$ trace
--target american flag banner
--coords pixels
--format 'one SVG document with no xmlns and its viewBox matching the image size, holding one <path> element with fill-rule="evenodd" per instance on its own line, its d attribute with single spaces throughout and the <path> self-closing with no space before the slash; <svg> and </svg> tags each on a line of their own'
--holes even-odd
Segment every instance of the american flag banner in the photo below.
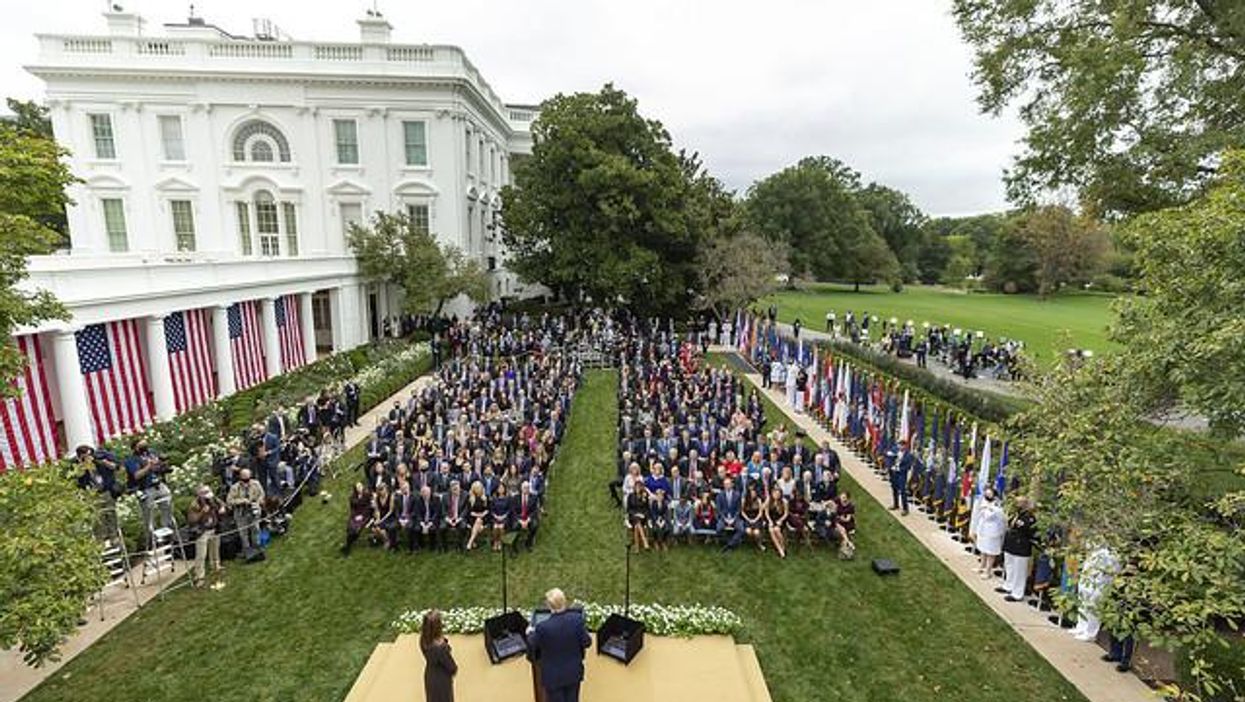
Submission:
<svg viewBox="0 0 1245 702">
<path fill-rule="evenodd" d="M 0 402 L 0 423 L 3 429 L 0 433 L 0 472 L 19 466 L 38 464 L 57 459 L 55 422 L 40 344 L 37 335 L 22 335 L 14 338 L 14 343 L 25 359 L 25 369 L 11 382 L 14 392 L 13 396 Z"/>
<path fill-rule="evenodd" d="M 177 413 L 185 412 L 209 401 L 216 396 L 216 383 L 210 349 L 211 341 L 210 319 L 208 309 L 195 309 L 170 314 L 164 318 L 164 327 L 168 360 L 171 372 L 175 407 Z"/>
<path fill-rule="evenodd" d="M 275 299 L 275 313 L 278 332 L 282 372 L 288 371 L 302 366 L 307 363 L 302 326 L 300 303 L 297 295 L 286 295 Z"/>
<path fill-rule="evenodd" d="M 96 440 L 101 442 L 116 435 L 138 431 L 153 421 L 153 409 L 143 351 L 139 342 L 139 332 L 136 319 L 90 325 L 75 333 L 81 370 L 87 390 L 88 404 Z"/>
<path fill-rule="evenodd" d="M 227 315 L 236 389 L 243 390 L 265 380 L 267 376 L 263 340 L 263 335 L 258 302 L 253 300 L 235 303 L 228 308 Z"/>
</svg>

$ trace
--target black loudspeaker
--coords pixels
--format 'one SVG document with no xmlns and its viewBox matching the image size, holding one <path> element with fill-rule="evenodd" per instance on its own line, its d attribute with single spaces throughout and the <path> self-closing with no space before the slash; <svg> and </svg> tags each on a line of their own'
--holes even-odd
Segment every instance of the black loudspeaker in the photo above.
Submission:
<svg viewBox="0 0 1245 702">
<path fill-rule="evenodd" d="M 900 570 L 899 565 L 890 559 L 882 558 L 872 560 L 872 567 L 876 574 L 883 576 L 899 574 Z"/>
<path fill-rule="evenodd" d="M 596 638 L 598 655 L 605 655 L 628 665 L 643 647 L 645 626 L 642 622 L 617 614 L 611 614 L 598 630 Z"/>
<path fill-rule="evenodd" d="M 525 654 L 527 650 L 526 631 L 528 627 L 528 620 L 517 611 L 509 611 L 485 620 L 484 630 L 486 651 L 492 664 L 497 664 L 509 658 Z"/>
</svg>

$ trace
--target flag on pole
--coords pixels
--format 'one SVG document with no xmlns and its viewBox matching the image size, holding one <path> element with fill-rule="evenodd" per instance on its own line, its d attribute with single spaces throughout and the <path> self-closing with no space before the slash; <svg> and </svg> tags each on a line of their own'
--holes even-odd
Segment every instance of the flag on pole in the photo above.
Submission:
<svg viewBox="0 0 1245 702">
<path fill-rule="evenodd" d="M 984 444 L 980 472 L 980 478 L 977 483 L 978 491 L 977 489 L 978 496 L 982 493 L 986 487 L 990 485 L 991 455 L 991 437 L 987 434 Z"/>
<path fill-rule="evenodd" d="M 237 390 L 246 389 L 266 379 L 267 373 L 258 303 L 252 300 L 235 303 L 228 308 L 227 313 L 231 351 L 234 368 L 235 383 Z"/>
<path fill-rule="evenodd" d="M 0 423 L 3 429 L 0 433 L 0 472 L 24 465 L 33 465 L 55 460 L 58 454 L 55 437 L 55 420 L 38 335 L 22 335 L 14 337 L 14 344 L 25 359 L 25 365 L 17 377 L 10 381 L 13 391 L 12 397 L 0 401 Z"/>
<path fill-rule="evenodd" d="M 997 496 L 1001 498 L 1004 494 L 1006 483 L 1006 468 L 1009 462 L 1008 450 L 1010 445 L 1004 441 L 1000 461 L 999 471 L 997 476 L 995 485 Z"/>
<path fill-rule="evenodd" d="M 275 314 L 278 333 L 282 372 L 286 372 L 307 364 L 302 324 L 300 304 L 297 295 L 285 295 L 277 298 L 275 302 Z"/>
<path fill-rule="evenodd" d="M 899 441 L 910 441 L 910 435 L 909 392 L 906 388 L 904 391 L 902 409 L 899 432 Z"/>
<path fill-rule="evenodd" d="M 185 412 L 209 401 L 216 396 L 216 383 L 210 349 L 211 343 L 211 334 L 208 311 L 203 308 L 171 313 L 164 320 L 166 348 L 172 379 L 175 409 L 177 413 Z"/>
<path fill-rule="evenodd" d="M 136 321 L 132 319 L 91 325 L 75 333 L 81 371 L 86 387 L 89 410 L 96 440 L 101 443 L 111 437 L 140 430 L 153 421 L 153 409 L 145 364 Z"/>
</svg>

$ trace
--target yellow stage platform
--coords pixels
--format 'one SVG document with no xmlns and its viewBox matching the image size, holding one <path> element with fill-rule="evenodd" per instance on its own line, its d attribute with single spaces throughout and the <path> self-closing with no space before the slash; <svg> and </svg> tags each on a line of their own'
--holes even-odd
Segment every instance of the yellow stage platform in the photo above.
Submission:
<svg viewBox="0 0 1245 702">
<path fill-rule="evenodd" d="M 725 636 L 703 636 L 686 639 L 645 636 L 645 647 L 629 666 L 595 653 L 595 644 L 586 654 L 586 675 L 580 698 L 587 702 L 651 702 L 675 700 L 710 700 L 714 702 L 770 702 L 770 697 L 753 648 Z M 457 702 L 529 702 L 533 699 L 530 664 L 520 657 L 493 666 L 485 654 L 482 635 L 449 637 L 460 670 L 454 682 Z M 346 702 L 423 702 L 423 662 L 416 635 L 400 635 L 395 642 L 378 644 L 346 698 Z"/>
</svg>

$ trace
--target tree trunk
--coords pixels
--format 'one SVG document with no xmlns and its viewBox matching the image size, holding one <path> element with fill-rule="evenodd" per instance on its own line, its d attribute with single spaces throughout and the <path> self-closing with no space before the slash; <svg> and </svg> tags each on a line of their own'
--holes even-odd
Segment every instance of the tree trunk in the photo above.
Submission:
<svg viewBox="0 0 1245 702">
<path fill-rule="evenodd" d="M 860 288 L 860 281 L 856 280 L 858 281 L 854 281 L 854 292 L 859 292 Z"/>
</svg>

